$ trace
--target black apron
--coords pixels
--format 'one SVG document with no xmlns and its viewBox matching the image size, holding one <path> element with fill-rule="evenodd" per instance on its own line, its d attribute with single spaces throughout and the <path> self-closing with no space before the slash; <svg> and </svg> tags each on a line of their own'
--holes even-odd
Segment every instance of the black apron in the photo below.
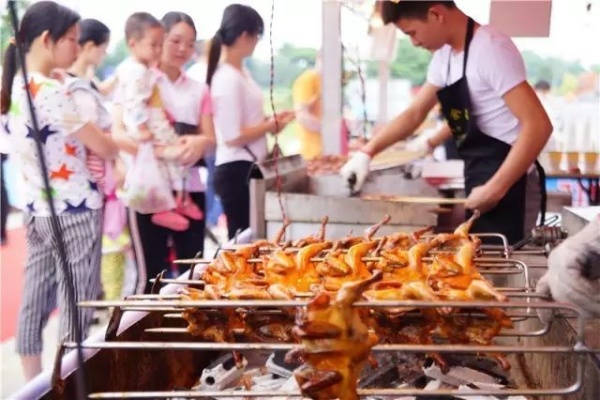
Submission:
<svg viewBox="0 0 600 400">
<path fill-rule="evenodd" d="M 443 114 L 452 132 L 458 154 L 464 162 L 465 190 L 467 197 L 475 187 L 485 184 L 498 170 L 506 158 L 511 149 L 511 145 L 490 136 L 481 131 L 472 117 L 472 107 L 466 75 L 466 68 L 470 45 L 474 30 L 474 21 L 469 17 L 464 49 L 463 75 L 458 81 L 441 89 L 437 93 Z M 514 184 L 495 208 L 487 212 L 475 221 L 471 233 L 500 233 L 506 236 L 510 244 L 523 240 L 525 224 L 527 174 L 523 174 Z M 541 195 L 541 225 L 544 221 L 546 204 L 545 177 L 543 169 L 537 160 L 535 164 L 539 175 Z M 467 218 L 471 216 L 473 211 L 467 211 Z M 450 70 L 450 58 L 448 68 L 448 78 Z"/>
</svg>

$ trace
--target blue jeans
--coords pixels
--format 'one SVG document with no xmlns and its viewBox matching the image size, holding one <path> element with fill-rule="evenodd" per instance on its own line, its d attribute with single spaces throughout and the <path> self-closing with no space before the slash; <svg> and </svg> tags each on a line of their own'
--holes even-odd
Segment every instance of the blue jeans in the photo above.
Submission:
<svg viewBox="0 0 600 400">
<path fill-rule="evenodd" d="M 214 185 L 215 163 L 215 155 L 210 155 L 205 157 L 206 166 L 208 171 L 208 180 L 206 189 L 205 193 L 206 197 L 206 209 L 207 219 L 206 221 L 209 226 L 213 226 L 217 225 L 219 217 L 223 212 L 222 206 L 220 201 L 215 192 Z"/>
</svg>

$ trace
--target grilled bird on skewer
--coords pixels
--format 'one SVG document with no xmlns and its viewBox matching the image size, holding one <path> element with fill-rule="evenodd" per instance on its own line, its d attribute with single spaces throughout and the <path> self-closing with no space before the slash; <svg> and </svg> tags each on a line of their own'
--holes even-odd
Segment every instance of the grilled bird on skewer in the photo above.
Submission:
<svg viewBox="0 0 600 400">
<path fill-rule="evenodd" d="M 306 293 L 328 291 L 333 297 L 346 284 L 370 279 L 375 273 L 383 278 L 363 293 L 367 300 L 507 300 L 478 272 L 475 260 L 481 243 L 467 233 L 474 219 L 467 221 L 450 234 L 435 235 L 431 240 L 423 241 L 421 236 L 429 229 L 407 234 L 402 232 L 375 238 L 375 232 L 390 219 L 386 218 L 360 237 L 349 237 L 333 243 L 325 239 L 325 218 L 318 234 L 295 242 L 296 249 L 289 249 L 289 243 L 281 243 L 287 222 L 273 241 L 262 241 L 223 253 L 209 265 L 201 278 L 206 283 L 204 291 L 189 289 L 185 297 L 191 299 L 287 300 Z M 484 318 L 461 318 L 456 309 L 414 309 L 385 307 L 377 309 L 369 315 L 366 308 L 359 309 L 364 322 L 379 334 L 383 341 L 393 343 L 429 344 L 436 338 L 455 343 L 490 343 L 502 328 L 513 326 L 503 310 L 492 308 L 477 310 Z M 291 308 L 278 315 L 256 315 L 249 310 L 238 315 L 231 308 L 219 318 L 207 314 L 205 309 L 189 309 L 183 314 L 190 324 L 189 331 L 203 340 L 235 341 L 232 331 L 250 341 L 278 341 L 289 342 L 294 312 Z M 443 369 L 445 364 L 440 355 L 430 354 Z"/>
<path fill-rule="evenodd" d="M 334 399 L 349 400 L 358 399 L 357 384 L 362 368 L 369 358 L 370 350 L 378 341 L 377 336 L 363 322 L 360 311 L 352 305 L 358 300 L 371 283 L 381 279 L 381 273 L 376 273 L 370 279 L 344 284 L 333 299 L 329 293 L 319 293 L 297 316 L 297 321 L 292 333 L 301 340 L 302 347 L 288 353 L 287 359 L 290 363 L 295 357 L 299 357 L 306 363 L 293 372 L 303 394 L 314 399 Z"/>
</svg>

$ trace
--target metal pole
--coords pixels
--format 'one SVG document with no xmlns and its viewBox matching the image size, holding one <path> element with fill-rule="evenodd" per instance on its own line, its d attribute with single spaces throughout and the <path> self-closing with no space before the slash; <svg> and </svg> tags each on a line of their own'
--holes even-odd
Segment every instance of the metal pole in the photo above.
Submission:
<svg viewBox="0 0 600 400">
<path fill-rule="evenodd" d="M 378 78 L 379 86 L 378 117 L 378 123 L 383 124 L 387 123 L 388 119 L 388 95 L 389 73 L 389 63 L 385 60 L 379 60 L 379 74 Z"/>
<path fill-rule="evenodd" d="M 322 50 L 322 127 L 323 150 L 324 154 L 340 154 L 342 150 L 341 130 L 342 108 L 342 57 L 341 34 L 341 2 L 333 1 L 323 1 L 322 10 L 323 25 Z"/>
</svg>

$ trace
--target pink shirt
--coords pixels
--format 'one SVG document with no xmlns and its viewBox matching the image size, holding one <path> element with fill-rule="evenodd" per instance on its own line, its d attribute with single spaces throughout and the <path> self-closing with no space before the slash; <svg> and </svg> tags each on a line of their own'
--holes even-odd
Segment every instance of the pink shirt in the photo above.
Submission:
<svg viewBox="0 0 600 400">
<path fill-rule="evenodd" d="M 209 88 L 206 84 L 204 87 L 202 95 L 200 113 L 202 115 L 212 115 L 213 113 L 213 106 Z"/>
</svg>

